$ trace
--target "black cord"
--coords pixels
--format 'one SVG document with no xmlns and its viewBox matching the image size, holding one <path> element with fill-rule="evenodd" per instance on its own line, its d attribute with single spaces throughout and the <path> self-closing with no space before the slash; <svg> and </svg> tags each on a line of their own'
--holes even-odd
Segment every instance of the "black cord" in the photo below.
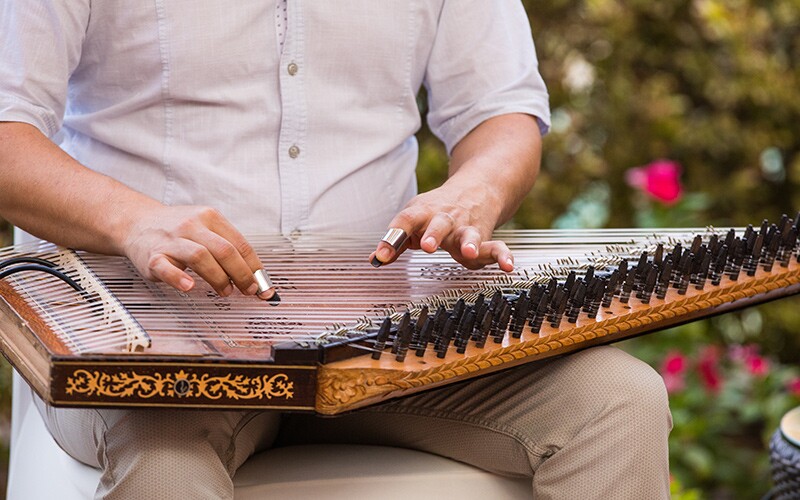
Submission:
<svg viewBox="0 0 800 500">
<path fill-rule="evenodd" d="M 56 264 L 50 261 L 34 257 L 14 257 L 0 262 L 0 270 L 8 266 L 22 263 L 26 263 L 37 264 L 51 268 L 55 268 L 58 266 Z"/>
<path fill-rule="evenodd" d="M 23 271 L 35 271 L 44 272 L 62 280 L 82 295 L 82 296 L 87 297 L 88 293 L 71 278 L 62 272 L 49 266 L 38 264 L 24 264 L 1 271 L 0 272 L 0 279 L 3 279 L 15 273 Z"/>
</svg>

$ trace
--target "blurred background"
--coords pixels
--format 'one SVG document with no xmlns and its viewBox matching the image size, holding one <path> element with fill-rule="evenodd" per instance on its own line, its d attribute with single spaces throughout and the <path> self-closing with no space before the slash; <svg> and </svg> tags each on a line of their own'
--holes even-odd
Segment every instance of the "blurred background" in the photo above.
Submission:
<svg viewBox="0 0 800 500">
<path fill-rule="evenodd" d="M 800 0 L 552 0 L 548 2 L 525 1 L 537 45 L 541 70 L 550 90 L 554 125 L 545 142 L 541 177 L 509 228 L 558 228 L 712 226 L 727 228 L 777 219 L 783 212 L 793 216 L 800 207 L 800 126 Z M 671 467 L 674 498 L 697 499 L 759 498 L 770 489 L 767 443 L 784 412 L 800 403 L 800 298 L 792 298 L 731 314 L 623 343 L 623 347 L 653 365 L 663 375 L 669 391 L 674 422 L 671 438 Z M 446 154 L 427 130 L 421 130 L 420 190 L 427 190 L 441 182 L 446 172 Z M 10 369 L 0 359 L 0 498 L 4 491 L 10 399 Z M 0 220 L 0 244 L 11 244 L 10 227 Z"/>
</svg>

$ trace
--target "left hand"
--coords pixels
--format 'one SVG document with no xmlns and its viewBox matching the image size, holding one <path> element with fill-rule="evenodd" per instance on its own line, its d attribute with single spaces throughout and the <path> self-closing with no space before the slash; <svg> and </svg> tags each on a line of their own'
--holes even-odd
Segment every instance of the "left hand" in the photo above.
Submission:
<svg viewBox="0 0 800 500">
<path fill-rule="evenodd" d="M 382 240 L 369 258 L 375 257 L 384 264 L 392 263 L 406 248 L 421 249 L 430 254 L 441 248 L 445 250 L 457 261 L 468 269 L 479 269 L 496 262 L 503 271 L 509 272 L 513 270 L 513 255 L 504 242 L 490 239 L 498 221 L 501 202 L 486 186 L 463 182 L 452 176 L 445 184 L 438 188 L 416 196 L 390 222 L 389 227 L 402 229 L 410 236 L 405 245 L 397 251 Z"/>
</svg>

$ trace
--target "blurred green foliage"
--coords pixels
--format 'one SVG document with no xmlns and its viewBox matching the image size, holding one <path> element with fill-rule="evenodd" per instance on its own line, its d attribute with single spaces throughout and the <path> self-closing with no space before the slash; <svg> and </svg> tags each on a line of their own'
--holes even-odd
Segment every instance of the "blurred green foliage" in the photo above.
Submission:
<svg viewBox="0 0 800 500">
<path fill-rule="evenodd" d="M 800 111 L 800 3 L 796 0 L 760 1 L 738 0 L 664 0 L 656 2 L 645 0 L 594 0 L 527 2 L 544 76 L 551 93 L 553 128 L 545 144 L 544 174 L 516 221 L 521 227 L 545 226 L 565 211 L 574 198 L 599 182 L 608 186 L 610 211 L 606 225 L 617 227 L 633 226 L 636 205 L 623 181 L 626 169 L 664 157 L 683 164 L 687 191 L 707 193 L 710 204 L 697 216 L 698 223 L 725 226 L 756 222 L 800 207 L 796 185 L 800 179 L 800 141 L 796 121 Z"/>
<path fill-rule="evenodd" d="M 508 227 L 529 228 L 566 227 L 740 226 L 795 213 L 800 206 L 800 127 L 800 0 L 759 1 L 755 0 L 556 0 L 548 3 L 525 0 L 543 73 L 551 95 L 552 130 L 545 139 L 541 176 Z M 792 298 L 737 314 L 730 314 L 631 342 L 625 347 L 658 368 L 665 353 L 677 349 L 687 352 L 711 345 L 724 349 L 741 344 L 757 344 L 777 373 L 756 388 L 741 386 L 742 374 L 725 372 L 732 381 L 719 396 L 705 394 L 696 377 L 687 379 L 687 392 L 670 397 L 676 423 L 671 436 L 671 462 L 676 498 L 759 498 L 769 489 L 766 441 L 784 410 L 799 402 L 781 384 L 793 367 L 800 366 L 800 319 L 797 314 L 798 299 Z M 667 207 L 646 199 L 624 181 L 627 170 L 665 157 L 682 165 L 685 194 L 680 204 Z M 431 189 L 447 175 L 440 147 L 425 130 L 421 135 L 421 190 Z"/>
<path fill-rule="evenodd" d="M 785 413 L 800 403 L 800 366 L 794 363 L 782 363 L 773 355 L 765 355 L 759 342 L 762 331 L 770 326 L 770 308 L 751 308 L 740 314 L 730 314 L 707 321 L 699 322 L 622 343 L 623 348 L 655 367 L 665 378 L 670 395 L 673 429 L 670 435 L 670 463 L 672 475 L 679 484 L 703 493 L 702 498 L 762 498 L 770 487 L 770 468 L 766 444 Z M 683 359 L 683 365 L 679 369 L 668 360 Z"/>
<path fill-rule="evenodd" d="M 545 139 L 542 172 L 536 186 L 508 227 L 524 228 L 659 225 L 712 225 L 722 227 L 746 224 L 795 212 L 800 205 L 800 135 L 797 124 L 800 106 L 800 0 L 554 0 L 550 2 L 525 1 L 537 45 L 541 70 L 551 94 L 552 130 Z M 638 340 L 627 347 L 657 367 L 666 352 L 677 349 L 687 354 L 707 344 L 722 346 L 757 344 L 780 376 L 759 386 L 757 396 L 733 382 L 724 400 L 706 395 L 689 378 L 687 392 L 671 399 L 676 424 L 671 437 L 675 498 L 756 498 L 768 490 L 764 438 L 774 429 L 778 415 L 793 401 L 776 381 L 800 362 L 800 341 L 796 299 L 788 299 L 739 314 L 731 314 Z M 686 194 L 678 208 L 651 203 L 625 183 L 626 170 L 664 157 L 681 163 Z M 448 158 L 427 129 L 420 131 L 420 190 L 429 190 L 446 177 Z M 0 364 L 0 411 L 8 412 L 9 372 L 3 360 Z M 10 229 L 0 220 L 0 244 L 10 242 Z"/>
</svg>

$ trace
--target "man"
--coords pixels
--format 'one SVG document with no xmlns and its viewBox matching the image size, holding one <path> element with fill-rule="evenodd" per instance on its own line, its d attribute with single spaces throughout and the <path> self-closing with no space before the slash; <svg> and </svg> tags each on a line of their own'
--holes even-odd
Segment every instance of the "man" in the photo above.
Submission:
<svg viewBox="0 0 800 500">
<path fill-rule="evenodd" d="M 504 271 L 513 269 L 513 255 L 490 234 L 513 213 L 536 179 L 540 154 L 540 133 L 548 127 L 547 95 L 538 70 L 526 17 L 519 1 L 450 0 L 313 2 L 308 0 L 120 2 L 6 0 L 0 22 L 0 216 L 39 237 L 76 248 L 127 256 L 145 276 L 187 291 L 195 284 L 184 269 L 191 268 L 221 295 L 258 292 L 252 274 L 262 266 L 243 234 L 262 232 L 292 233 L 401 228 L 411 235 L 411 246 L 431 252 L 440 246 L 468 268 L 497 263 Z M 278 438 L 278 414 L 258 412 L 67 410 L 38 405 L 55 439 L 74 458 L 104 470 L 97 497 L 230 498 L 235 470 L 253 451 L 281 442 L 336 439 L 413 447 L 455 458 L 501 474 L 531 477 L 536 498 L 655 498 L 668 496 L 666 439 L 670 423 L 663 383 L 650 368 L 612 348 L 602 348 L 426 393 L 336 419 L 286 416 Z M 415 197 L 417 90 L 428 88 L 430 128 L 443 140 L 451 156 L 448 181 L 439 188 Z M 391 263 L 395 253 L 383 243 L 371 257 Z"/>
</svg>

